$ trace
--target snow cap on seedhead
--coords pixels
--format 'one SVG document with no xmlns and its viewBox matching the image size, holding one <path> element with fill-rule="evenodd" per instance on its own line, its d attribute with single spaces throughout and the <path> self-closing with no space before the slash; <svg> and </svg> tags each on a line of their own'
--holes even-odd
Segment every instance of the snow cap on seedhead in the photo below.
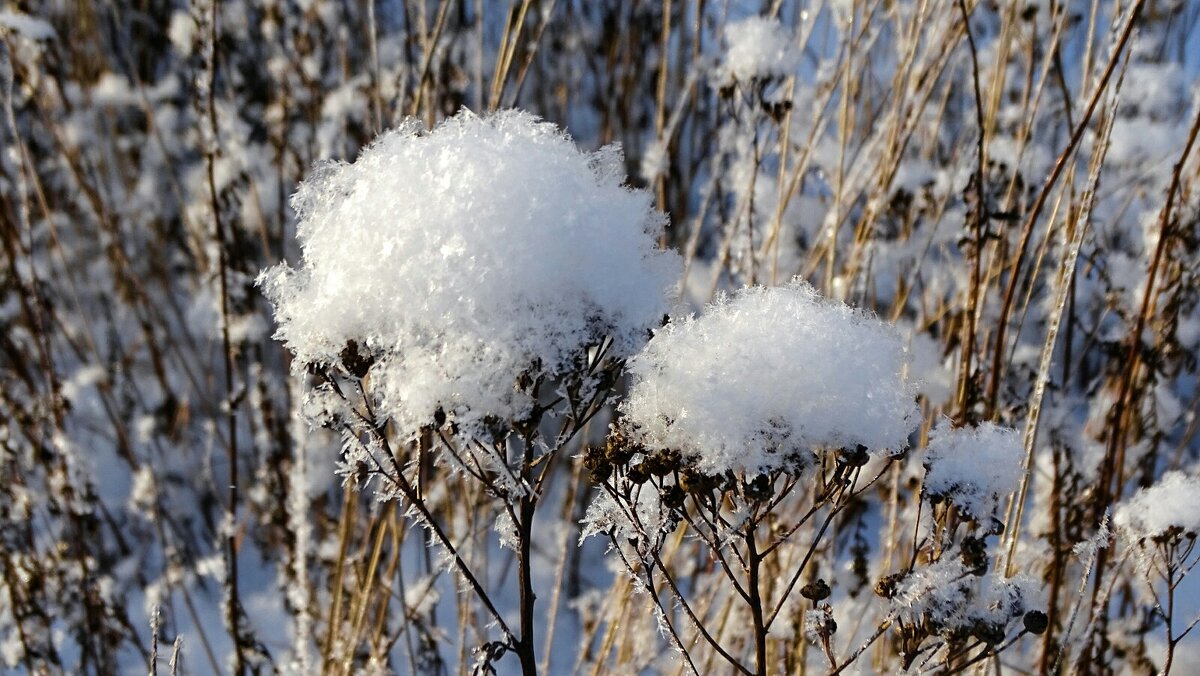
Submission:
<svg viewBox="0 0 1200 676">
<path fill-rule="evenodd" d="M 798 279 L 783 287 L 753 287 L 717 299 L 701 316 L 666 325 L 627 366 L 634 382 L 621 409 L 627 437 L 650 450 L 676 449 L 705 473 L 730 471 L 760 472 L 784 467 L 795 458 L 818 449 L 864 446 L 874 452 L 903 450 L 918 418 L 913 389 L 905 378 L 906 352 L 894 328 L 861 311 L 822 297 L 807 283 Z"/>
<path fill-rule="evenodd" d="M 1012 428 L 985 422 L 974 427 L 952 428 L 946 423 L 939 425 L 931 434 L 926 458 L 927 472 L 924 485 L 925 494 L 934 499 L 945 499 L 974 520 L 986 520 L 995 516 L 1001 504 L 1018 486 L 1022 471 L 1023 446 L 1019 432 Z"/>
<path fill-rule="evenodd" d="M 1200 506 L 1197 502 L 1197 497 L 1200 493 L 1200 478 L 1174 470 L 1163 474 L 1159 481 L 1150 487 L 1141 489 L 1134 495 L 1123 502 L 1115 511 L 1113 521 L 1118 532 L 1131 541 L 1161 536 L 1175 530 L 1184 533 L 1191 533 L 1193 537 L 1200 531 Z"/>
<path fill-rule="evenodd" d="M 383 413 L 409 434 L 433 420 L 439 409 L 462 429 L 482 427 L 484 418 L 521 419 L 534 402 L 512 385 L 519 377 L 557 376 L 573 369 L 587 348 L 611 337 L 611 355 L 620 359 L 638 350 L 669 308 L 667 294 L 679 275 L 678 256 L 655 248 L 666 218 L 653 209 L 650 194 L 624 186 L 623 160 L 618 147 L 585 154 L 562 130 L 523 111 L 504 111 L 479 117 L 468 110 L 429 130 L 411 120 L 377 138 L 353 163 L 331 162 L 318 166 L 293 197 L 302 256 L 296 269 L 283 264 L 264 272 L 259 281 L 276 310 L 279 337 L 301 364 L 342 364 L 350 346 L 351 369 L 368 372 Z"/>
<path fill-rule="evenodd" d="M 793 32 L 777 19 L 756 16 L 729 23 L 724 30 L 725 49 L 716 73 L 717 79 L 723 86 L 736 80 L 746 82 L 774 77 L 783 77 L 794 73 L 799 65 L 802 55 Z"/>
</svg>

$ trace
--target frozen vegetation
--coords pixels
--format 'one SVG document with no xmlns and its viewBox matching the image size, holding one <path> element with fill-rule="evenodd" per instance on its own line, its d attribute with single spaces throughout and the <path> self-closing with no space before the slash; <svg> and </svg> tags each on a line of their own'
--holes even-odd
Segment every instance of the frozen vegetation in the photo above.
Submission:
<svg viewBox="0 0 1200 676">
<path fill-rule="evenodd" d="M 0 673 L 381 674 L 1200 673 L 1199 553 L 1200 251 L 1200 4 L 1175 0 L 648 2 L 385 0 L 118 0 L 107 3 L 20 2 L 0 12 Z"/>
<path fill-rule="evenodd" d="M 487 435 L 484 419 L 526 420 L 537 401 L 512 385 L 521 377 L 531 380 L 563 376 L 603 342 L 608 355 L 623 359 L 634 353 L 670 309 L 665 295 L 679 275 L 678 255 L 654 248 L 665 220 L 646 193 L 625 188 L 623 159 L 618 147 L 583 154 L 559 129 L 526 113 L 506 111 L 483 118 L 466 111 L 425 132 L 416 120 L 375 140 L 352 164 L 324 164 L 315 169 L 292 198 L 302 259 L 297 271 L 284 266 L 265 272 L 259 282 L 276 309 L 277 335 L 296 357 L 296 370 L 357 359 L 379 399 L 378 414 L 393 421 L 402 435 L 413 437 L 441 411 L 456 423 L 464 437 Z"/>
<path fill-rule="evenodd" d="M 1188 539 L 1193 539 L 1200 528 L 1200 513 L 1196 508 L 1195 501 L 1200 484 L 1198 478 L 1175 471 L 1171 471 L 1162 476 L 1155 485 L 1139 490 L 1137 494 L 1128 499 L 1116 510 L 1113 521 L 1119 531 L 1135 541 L 1163 535 L 1174 529 L 1190 534 Z"/>
<path fill-rule="evenodd" d="M 667 324 L 627 366 L 632 385 L 620 408 L 629 439 L 651 451 L 676 451 L 706 473 L 719 475 L 727 471 L 758 473 L 777 469 L 817 449 L 863 446 L 883 454 L 905 450 L 917 417 L 914 394 L 904 378 L 905 356 L 899 334 L 875 319 L 838 302 L 822 299 L 808 283 L 798 281 L 777 287 L 753 287 L 738 292 L 733 298 L 720 297 L 699 316 Z"/>
<path fill-rule="evenodd" d="M 795 72 L 800 62 L 801 53 L 797 42 L 791 30 L 778 21 L 768 17 L 754 16 L 726 24 L 724 32 L 725 46 L 717 76 L 728 84 L 738 80 L 749 82 L 753 80 L 787 76 Z"/>
<path fill-rule="evenodd" d="M 931 433 L 925 463 L 927 468 L 923 489 L 931 499 L 947 501 L 961 511 L 977 519 L 984 519 L 996 515 L 1004 500 L 1016 489 L 1021 478 L 1022 447 L 1019 435 L 1015 429 L 1003 428 L 986 422 L 973 429 L 953 429 L 937 428 Z"/>
</svg>

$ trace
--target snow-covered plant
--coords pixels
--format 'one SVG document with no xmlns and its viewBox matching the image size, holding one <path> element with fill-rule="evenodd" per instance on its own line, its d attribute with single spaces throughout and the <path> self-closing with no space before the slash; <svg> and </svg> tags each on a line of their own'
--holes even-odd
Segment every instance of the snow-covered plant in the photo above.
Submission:
<svg viewBox="0 0 1200 676">
<path fill-rule="evenodd" d="M 674 450 L 700 471 L 713 475 L 730 471 L 749 475 L 774 471 L 790 464 L 801 469 L 814 449 L 864 447 L 877 454 L 899 453 L 905 449 L 918 415 L 912 391 L 904 376 L 905 352 L 893 329 L 861 311 L 824 299 L 806 282 L 794 281 L 782 287 L 752 287 L 719 299 L 700 316 L 669 324 L 627 365 L 634 382 L 620 408 L 627 440 L 652 452 Z"/>
<path fill-rule="evenodd" d="M 1003 648 L 1012 627 L 1020 620 L 1020 629 L 1040 634 L 1044 627 L 1039 625 L 1045 614 L 1033 608 L 1034 586 L 1032 578 L 1025 576 L 1008 577 L 996 572 L 981 573 L 979 557 L 986 557 L 986 553 L 970 551 L 969 546 L 930 564 L 919 566 L 901 579 L 890 581 L 895 590 L 887 590 L 892 602 L 895 631 L 902 645 L 901 654 L 905 668 L 918 664 L 923 668 L 939 659 L 942 664 L 958 668 L 975 658 Z M 924 641 L 931 634 L 941 639 L 936 642 Z M 970 652 L 982 647 L 976 656 Z"/>
<path fill-rule="evenodd" d="M 1200 562 L 1200 554 L 1196 550 L 1197 536 L 1200 531 L 1200 506 L 1196 502 L 1200 489 L 1200 478 L 1178 471 L 1168 471 L 1154 485 L 1140 490 L 1120 505 L 1113 514 L 1113 522 L 1119 535 L 1135 554 L 1138 568 L 1154 601 L 1154 613 L 1164 624 L 1166 654 L 1162 673 L 1170 673 L 1178 645 L 1200 622 L 1200 614 L 1196 614 L 1185 626 L 1176 625 L 1184 599 L 1179 598 L 1180 587 L 1186 577 Z"/>
<path fill-rule="evenodd" d="M 1178 471 L 1171 471 L 1164 474 L 1156 484 L 1139 491 L 1120 505 L 1113 516 L 1113 522 L 1119 534 L 1130 542 L 1145 546 L 1148 540 L 1177 539 L 1182 536 L 1192 540 L 1200 529 L 1200 508 L 1195 499 L 1200 489 L 1200 478 Z"/>
<path fill-rule="evenodd" d="M 925 464 L 928 468 L 923 487 L 930 500 L 936 504 L 944 501 L 961 512 L 965 518 L 986 524 L 987 529 L 994 529 L 1002 524 L 1000 511 L 1009 495 L 1017 488 L 1021 472 L 1022 444 L 1017 430 L 983 422 L 978 427 L 950 429 L 939 427 L 932 434 L 928 445 Z"/>
<path fill-rule="evenodd" d="M 992 562 L 1003 556 L 999 548 L 988 548 L 987 537 L 1003 533 L 1002 508 L 1005 500 L 1016 491 L 1020 477 L 1022 450 L 1018 431 L 988 423 L 972 428 L 953 428 L 944 423 L 931 434 L 924 460 L 926 469 L 921 492 L 930 505 L 932 526 L 907 567 L 882 578 L 875 587 L 876 594 L 891 601 L 890 617 L 904 668 L 961 670 L 1007 648 L 1027 633 L 1040 634 L 1045 631 L 1046 615 L 1038 606 L 1033 577 L 1012 574 L 999 565 L 993 571 Z"/>
<path fill-rule="evenodd" d="M 415 120 L 378 138 L 353 164 L 328 163 L 315 170 L 293 198 L 303 262 L 296 271 L 284 266 L 266 272 L 260 282 L 275 306 L 280 338 L 296 356 L 298 371 L 314 366 L 337 366 L 369 381 L 379 419 L 390 419 L 403 435 L 414 437 L 422 427 L 444 417 L 464 439 L 495 439 L 488 420 L 527 421 L 536 413 L 535 383 L 580 373 L 587 361 L 622 360 L 638 349 L 669 308 L 664 295 L 678 274 L 674 255 L 654 248 L 665 219 L 651 208 L 649 194 L 625 188 L 621 153 L 611 146 L 596 154 L 581 153 L 559 129 L 524 112 L 505 111 L 482 118 L 466 111 L 425 132 Z M 594 390 L 594 381 L 577 385 Z"/>
<path fill-rule="evenodd" d="M 764 17 L 754 16 L 729 23 L 724 28 L 725 49 L 718 67 L 718 77 L 728 85 L 738 81 L 747 83 L 774 77 L 781 78 L 793 74 L 800 63 L 801 54 L 793 33 L 778 20 Z"/>
<path fill-rule="evenodd" d="M 422 439 L 434 438 L 438 461 L 475 480 L 500 504 L 499 539 L 519 553 L 522 617 L 521 634 L 510 631 L 498 613 L 506 648 L 519 653 L 526 674 L 534 669 L 530 544 L 534 511 L 554 457 L 605 405 L 623 361 L 638 349 L 668 310 L 666 293 L 679 272 L 675 254 L 656 249 L 655 240 L 665 222 L 646 193 L 625 188 L 619 149 L 584 154 L 556 127 L 520 110 L 478 116 L 466 110 L 429 131 L 413 120 L 377 139 L 354 163 L 323 164 L 301 187 L 294 198 L 302 256 L 298 270 L 282 266 L 264 273 L 259 281 L 277 309 L 278 336 L 295 355 L 294 371 L 320 377 L 307 405 L 316 424 L 338 428 L 345 436 L 343 467 L 348 477 L 378 478 L 383 495 L 406 500 L 451 554 L 455 549 L 442 527 L 434 523 L 415 476 Z M 454 561 L 472 592 L 487 594 L 461 559 Z M 556 430 L 543 437 L 543 422 Z"/>
<path fill-rule="evenodd" d="M 656 573 L 666 580 L 671 603 L 690 604 L 661 555 L 667 537 L 684 523 L 701 539 L 743 601 L 738 606 L 752 628 L 753 659 L 746 663 L 705 631 L 710 646 L 739 670 L 759 674 L 773 669 L 766 642 L 773 623 L 791 621 L 780 615 L 829 522 L 881 476 L 890 461 L 906 449 L 917 415 L 912 390 L 905 377 L 905 353 L 896 333 L 870 315 L 822 298 L 804 281 L 794 281 L 783 287 L 754 287 L 717 300 L 701 316 L 667 324 L 627 366 L 633 380 L 604 449 L 592 449 L 584 459 L 601 493 L 586 515 L 584 535 L 607 534 L 629 570 L 653 596 Z M 796 565 L 794 533 L 819 514 L 823 524 Z M 764 569 L 786 561 L 783 579 L 763 580 Z M 826 643 L 837 623 L 817 622 L 822 631 L 806 629 Z M 677 628 L 663 622 L 684 655 L 689 651 Z M 810 593 L 808 584 L 802 593 L 817 603 L 829 595 Z M 866 478 L 862 473 L 874 458 L 876 462 Z M 701 623 L 689 608 L 691 623 Z"/>
<path fill-rule="evenodd" d="M 909 361 L 896 331 L 868 314 L 820 297 L 806 282 L 794 281 L 786 286 L 748 289 L 717 300 L 699 316 L 666 325 L 627 366 L 633 380 L 605 447 L 590 450 L 584 460 L 600 490 L 586 517 L 584 535 L 605 534 L 628 571 L 666 617 L 664 607 L 676 603 L 708 646 L 741 673 L 771 673 L 780 663 L 769 639 L 787 655 L 807 641 L 819 645 L 831 671 L 847 667 L 860 653 L 854 652 L 844 664 L 836 656 L 837 608 L 856 606 L 858 591 L 838 595 L 808 567 L 835 519 L 863 510 L 870 489 L 904 457 L 918 416 L 912 386 L 905 375 Z M 996 507 L 1017 488 L 1022 447 L 1015 431 L 986 423 L 975 429 L 940 429 L 930 441 L 922 492 L 938 505 L 930 532 L 906 566 L 882 576 L 874 589 L 889 605 L 868 645 L 890 627 L 900 647 L 901 666 L 939 664 L 961 669 L 1005 649 L 1024 633 L 1042 633 L 1045 616 L 1036 607 L 1032 579 L 991 572 L 986 536 L 997 531 Z M 733 586 L 732 610 L 753 633 L 723 640 L 693 607 L 675 567 L 663 559 L 675 532 L 683 527 L 698 539 L 717 569 L 709 580 Z M 698 668 L 682 629 L 663 618 L 661 624 L 692 668 Z M 806 572 L 811 581 L 796 589 Z M 807 526 L 808 542 L 797 533 Z"/>
</svg>

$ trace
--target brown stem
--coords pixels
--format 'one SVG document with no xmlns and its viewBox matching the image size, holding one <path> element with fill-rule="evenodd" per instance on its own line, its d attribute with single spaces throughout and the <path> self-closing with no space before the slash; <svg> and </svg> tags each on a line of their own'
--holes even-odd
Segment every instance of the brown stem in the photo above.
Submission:
<svg viewBox="0 0 1200 676">
<path fill-rule="evenodd" d="M 748 579 L 748 600 L 751 612 L 754 629 L 756 675 L 763 676 L 767 675 L 767 628 L 764 618 L 763 606 L 760 588 L 760 565 L 763 559 L 757 550 L 753 529 L 747 529 L 744 534 L 747 548 Z"/>
<path fill-rule="evenodd" d="M 1051 529 L 1049 536 L 1052 558 L 1051 562 L 1047 612 L 1048 624 L 1042 640 L 1042 652 L 1040 660 L 1040 671 L 1047 674 L 1052 665 L 1055 653 L 1054 644 L 1055 627 L 1059 610 L 1059 599 L 1065 563 L 1062 541 L 1061 502 L 1063 487 L 1062 462 L 1062 453 L 1056 446 L 1053 451 L 1054 474 L 1050 507 Z"/>
<path fill-rule="evenodd" d="M 1173 634 L 1174 604 L 1175 589 L 1174 566 L 1173 562 L 1167 561 L 1167 607 L 1165 620 L 1167 639 L 1167 649 L 1162 676 L 1168 676 L 1172 666 L 1177 641 Z"/>
<path fill-rule="evenodd" d="M 516 526 L 518 530 L 518 562 L 520 593 L 520 637 L 515 646 L 521 663 L 523 676 L 535 676 L 537 672 L 534 633 L 534 606 L 537 598 L 532 585 L 532 570 L 531 553 L 532 527 L 536 502 L 536 496 L 533 492 L 531 477 L 534 450 L 533 435 L 525 436 L 524 461 L 522 465 L 522 482 L 527 489 L 520 499 L 519 506 L 519 520 Z"/>
<path fill-rule="evenodd" d="M 240 675 L 246 671 L 243 641 L 239 625 L 240 615 L 240 600 L 238 583 L 237 534 L 236 522 L 239 503 L 238 474 L 237 406 L 234 381 L 234 359 L 229 327 L 228 262 L 226 237 L 215 179 L 215 156 L 219 133 L 215 103 L 215 79 L 218 11 L 216 1 L 210 4 L 208 32 L 207 113 L 211 136 L 209 146 L 205 151 L 210 204 L 213 214 L 219 258 L 219 279 L 222 325 L 223 366 L 225 378 L 228 437 L 228 531 L 225 536 L 228 606 L 226 610 L 226 620 L 234 647 L 234 673 Z"/>
<path fill-rule="evenodd" d="M 978 127 L 976 164 L 974 176 L 975 202 L 971 220 L 974 233 L 974 242 L 971 252 L 971 279 L 966 301 L 963 348 L 960 363 L 959 386 L 958 398 L 959 408 L 958 418 L 960 423 L 968 422 L 977 397 L 974 375 L 972 369 L 977 335 L 976 319 L 978 312 L 979 290 L 981 278 L 981 268 L 987 212 L 986 192 L 984 184 L 985 138 L 986 133 L 981 92 L 979 86 L 979 68 L 977 51 L 969 23 L 970 16 L 963 0 L 958 0 L 958 5 L 963 17 L 964 27 L 971 55 L 977 128 Z"/>
</svg>

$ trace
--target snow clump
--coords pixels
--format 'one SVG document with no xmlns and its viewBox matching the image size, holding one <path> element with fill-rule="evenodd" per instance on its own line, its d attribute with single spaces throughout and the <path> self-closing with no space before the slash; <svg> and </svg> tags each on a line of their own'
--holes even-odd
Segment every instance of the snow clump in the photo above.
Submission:
<svg viewBox="0 0 1200 676">
<path fill-rule="evenodd" d="M 45 41 L 55 39 L 56 32 L 49 22 L 19 12 L 6 10 L 0 12 L 0 27 L 34 41 Z"/>
<path fill-rule="evenodd" d="M 753 79 L 765 79 L 773 76 L 784 77 L 793 73 L 799 67 L 801 55 L 792 32 L 775 19 L 760 17 L 752 17 L 726 25 L 724 34 L 726 50 L 717 71 L 717 79 L 723 84 L 731 84 L 734 80 L 747 82 Z"/>
<path fill-rule="evenodd" d="M 949 637 L 965 633 L 994 644 L 1002 641 L 1011 622 L 1028 611 L 1036 589 L 1034 579 L 1024 575 L 1005 577 L 997 573 L 978 574 L 956 556 L 947 556 L 936 562 L 916 568 L 902 580 L 897 582 L 892 601 L 893 610 L 903 624 L 917 626 L 923 623 L 936 633 Z"/>
<path fill-rule="evenodd" d="M 975 520 L 986 519 L 994 515 L 1002 500 L 1015 490 L 1020 479 L 1023 447 L 1020 435 L 1016 430 L 985 422 L 976 427 L 950 429 L 943 424 L 931 433 L 926 462 L 927 470 L 924 487 L 930 497 L 945 499 Z"/>
<path fill-rule="evenodd" d="M 625 187 L 622 155 L 616 146 L 585 154 L 556 126 L 522 111 L 505 111 L 482 117 L 466 111 L 429 130 L 412 120 L 381 136 L 352 163 L 332 162 L 319 165 L 292 198 L 303 259 L 295 269 L 284 264 L 263 272 L 258 281 L 274 305 L 279 326 L 276 334 L 296 356 L 297 367 L 344 364 L 368 377 L 380 411 L 410 436 L 443 413 L 465 434 L 483 433 L 485 418 L 520 419 L 532 408 L 532 397 L 513 386 L 518 377 L 555 377 L 575 369 L 587 349 L 611 337 L 610 355 L 619 359 L 638 351 L 669 308 L 667 294 L 681 270 L 677 255 L 655 248 L 666 217 L 653 209 L 650 194 Z"/>
<path fill-rule="evenodd" d="M 870 450 L 903 450 L 918 417 L 914 394 L 904 375 L 905 353 L 898 332 L 862 311 L 822 298 L 809 284 L 798 280 L 781 287 L 743 289 L 732 297 L 721 296 L 702 316 L 665 326 L 627 366 L 634 382 L 621 408 L 628 438 L 650 450 L 675 450 L 705 473 L 718 474 L 727 471 L 764 472 L 787 466 L 795 457 L 822 448 L 866 446 Z"/>
<path fill-rule="evenodd" d="M 1177 471 L 1168 471 L 1155 485 L 1140 490 L 1116 509 L 1113 520 L 1118 532 L 1131 541 L 1159 536 L 1173 529 L 1194 533 L 1200 532 L 1200 510 L 1197 506 L 1197 497 L 1200 493 L 1200 478 Z"/>
</svg>

